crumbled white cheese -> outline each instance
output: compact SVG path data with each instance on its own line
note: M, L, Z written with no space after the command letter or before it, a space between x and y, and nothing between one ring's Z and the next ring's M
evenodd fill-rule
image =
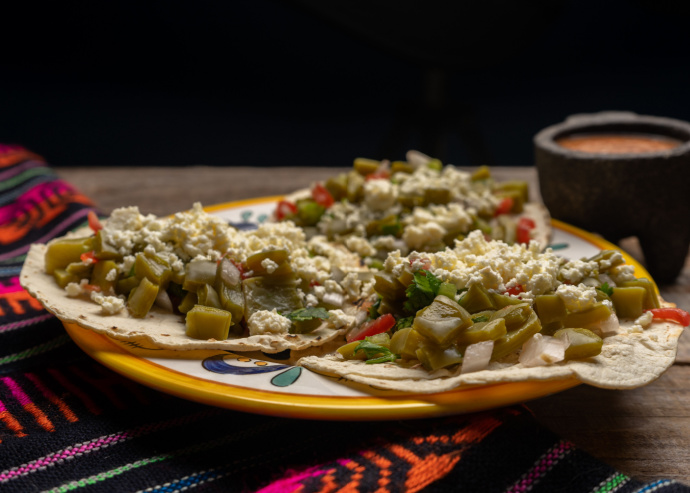
M207 214L199 203L195 203L191 210L178 213L171 217L159 218L152 215L142 216L136 206L116 209L104 224L101 235L106 243L117 250L124 257L129 256L138 251L146 251L150 253L174 253L185 261L200 255L208 256L211 251L211 259L218 258L218 252L227 250L231 228L220 218Z
M106 274L105 279L107 281L112 282L117 280L118 272L117 268L113 268Z
M614 281L617 284L627 281L635 280L634 266L629 264L622 264L611 268L608 273L609 275Z
M85 286L89 283L87 279L81 279L79 283L71 282L66 285L65 289L67 296L72 297L77 297L86 292Z
M356 273L349 273L341 280L341 285L350 300L354 300L359 297L362 286L362 282Z
M586 310L593 307L597 303L596 296L597 296L595 288L586 286L583 284L576 286L563 284L557 288L556 293L564 302L567 309L572 312L578 312Z
M653 320L653 313L649 311L647 311L637 318L634 323L643 327L643 328L647 328L652 324Z
M630 327L630 332L642 332L646 329L652 324L653 320L653 316L652 312L647 311L635 320L631 328Z
M398 250L389 253L384 262L384 269L387 271L392 273L395 277L399 277L406 265L410 265L408 260L402 256L400 251Z
M261 263L262 267L268 272L266 273L272 274L279 266L277 263L269 258L265 258Z
M624 260L621 252L617 251L613 251L611 255L606 258L601 258L598 263L600 271L604 271L609 269L613 266L619 264L623 264Z
M350 251L354 252L363 257L373 256L378 252L367 239L361 237L355 236L349 236L344 241L345 245ZM377 181L383 181L381 180L374 180Z
M123 259L122 263L118 265L118 270L125 275L129 275L130 272L135 263L136 259L134 255L125 255Z
M334 280L333 279L329 279L324 282L324 286L327 292L330 293L334 293L343 294L344 292L343 288Z
M598 266L597 262L582 260L572 260L565 263L561 269L561 274L562 278L572 284L579 284L586 278L592 276L596 273Z
M376 249L385 252L391 252L396 250L400 250L406 256L409 252L409 248L403 240L391 235L385 235L371 239L370 244Z
M346 328L350 328L354 326L356 321L356 317L345 313L341 309L329 310L329 315L328 322L329 326L335 329Z
M379 211L385 211L391 208L396 202L398 194L397 188L387 179L374 179L366 182L363 188L364 200L365 204L372 210Z
M326 292L326 288L325 287L320 285L317 285L313 287L313 293L317 298L322 299Z
M277 313L276 308L271 311L265 310L260 310L253 313L248 319L247 324L250 335L275 334L279 334L288 333L292 322L287 318Z
M473 231L464 240L457 242L455 249L448 249L427 255L431 261L433 273L445 281L452 282L460 289L475 283L481 283L488 289L504 292L509 286L520 285L525 290L520 296L529 300L535 295L554 290L559 285L558 276L561 259L550 250L541 253L538 246L533 243L527 246L521 245L508 245L499 241L487 241L480 231ZM399 265L405 261L387 259L385 266L387 270L397 268L393 264Z
M403 232L402 238L411 249L422 249L426 246L431 245L437 245L441 244L447 232L446 229L434 221L429 221L425 223L417 225L413 224L406 227Z
M125 301L121 298L114 296L109 296L93 291L91 294L91 300L95 302L101 306L102 313L106 315L111 315L120 312L125 306Z

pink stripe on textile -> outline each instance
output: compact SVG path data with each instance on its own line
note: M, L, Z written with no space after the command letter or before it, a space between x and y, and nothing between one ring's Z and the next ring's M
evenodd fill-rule
M81 217L86 217L91 209L85 208L76 212L61 222L44 235L33 242L36 243L45 243L56 235L56 232L60 231L69 225L73 224L78 219ZM0 255L0 260L12 258L25 253L30 249L30 245L24 245L14 250Z
M24 214L30 209L48 197L56 196L65 192L75 192L74 188L66 182L58 179L47 182L40 183L30 189L21 195L12 203L0 208L0 224L6 223Z
M54 316L51 314L45 314L39 316L28 319L6 324L4 325L0 325L0 332L4 332L9 331L27 326L41 322L49 319Z
M23 407L33 403L30 398L25 394L21 388L12 378L8 377L2 377L1 379L5 385L9 388L12 394Z
M112 435L101 437L90 442L76 445L41 458L34 461L0 473L0 483L8 481L16 477L22 476L44 467L53 465L57 462L68 459L80 454L91 452L126 439L132 438L132 436L126 433L119 435Z
M19 277L11 277L7 285L0 283L0 295L17 292L23 289L19 283Z
M569 452L573 449L573 444L569 442L561 440L543 455L527 473L525 473L521 479L506 491L506 493L523 493L531 490L534 484L542 477Z
M0 173L0 181L3 181L19 174L29 169L39 167L45 167L45 163L38 161L33 160L29 161L25 161L20 165Z
M22 150L26 150L21 146L12 144L4 144L0 143L0 154L5 154Z
M301 490L303 485L300 483L307 479L323 476L329 472L331 468L324 468L324 466L316 466L301 472L295 471L287 471L286 474L291 474L289 477L277 480L261 489L256 491L256 493L293 493ZM346 466L352 461L345 459L338 459L337 461L340 466Z
M92 452L128 440L153 433L200 420L220 413L220 410L210 409L191 415L173 419L150 425L144 425L131 430L100 437L84 443L79 443L55 452L25 464L0 472L0 483L6 482L14 478L28 474L47 466L52 466L61 461L83 454Z

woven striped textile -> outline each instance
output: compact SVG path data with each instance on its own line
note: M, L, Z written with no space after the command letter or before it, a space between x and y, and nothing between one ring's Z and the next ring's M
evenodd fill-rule
M557 492L690 492L687 486L666 480L643 484L598 461L539 425L525 409L518 406L482 413L447 418L388 422L336 422L284 419L220 409L182 400L134 383L91 360L70 339L62 326L19 286L18 275L31 242L43 242L84 224L93 203L57 176L41 158L21 147L0 144L0 491L169 492L189 491L208 492L259 491L263 493L304 492Z

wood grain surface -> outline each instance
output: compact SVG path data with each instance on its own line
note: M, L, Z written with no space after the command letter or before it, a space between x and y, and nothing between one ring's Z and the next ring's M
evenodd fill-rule
M675 365L655 382L640 389L621 391L602 390L584 385L527 403L539 422L600 460L628 475L644 481L660 479L673 479L690 485L690 336L686 333L682 336ZM96 202L104 214L119 206L137 205L143 213L165 215L189 208L196 201L209 205L250 198L286 194L341 171L336 168L260 168L238 167L228 168L196 167L174 168L57 168L59 174ZM661 296L690 312L690 258L675 285L660 286ZM499 179L515 178L529 180L534 200L540 200L535 168L495 168L492 173ZM642 261L639 245L633 237L621 246Z

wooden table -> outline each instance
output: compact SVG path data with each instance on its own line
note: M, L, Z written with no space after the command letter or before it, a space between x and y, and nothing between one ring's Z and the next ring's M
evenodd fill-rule
M625 391L603 390L583 385L558 394L533 401L527 404L539 422L594 456L626 474L644 481L666 478L690 484L690 337L686 332L681 338L676 364L659 379L646 387ZM334 168L220 168L198 167L174 168L97 168L57 168L59 174L96 202L103 212L109 213L113 208L138 204L142 213L165 215L189 208L196 200L208 205L256 197L285 194L340 171ZM675 285L661 287L662 297L690 312L690 257ZM508 177L529 180L535 199L539 199L536 171L532 168L497 168L492 172L499 179ZM633 238L625 241L622 246L639 259L639 246Z

